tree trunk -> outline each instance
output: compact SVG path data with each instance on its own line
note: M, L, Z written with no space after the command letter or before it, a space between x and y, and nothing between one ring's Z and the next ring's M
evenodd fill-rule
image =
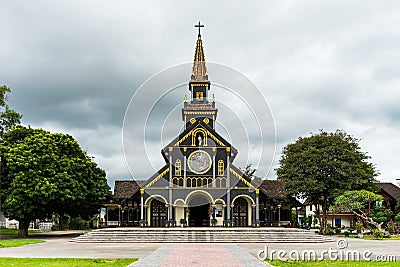
M18 237L22 237L23 238L28 236L28 231L30 220L22 219L23 220L19 220L19 226L18 233Z
M328 233L326 232L327 226L327 217L328 207L326 198L324 195L322 203L322 211L323 215L322 222L322 233L324 234Z

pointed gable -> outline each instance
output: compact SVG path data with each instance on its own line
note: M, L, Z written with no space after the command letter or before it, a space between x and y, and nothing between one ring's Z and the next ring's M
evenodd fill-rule
M233 161L237 154L237 149L235 148L212 128L201 118L197 118L193 123L176 138L173 140L166 146L162 149L162 153L165 160L168 162L167 157L169 150L175 147L194 147L198 145L197 143L196 134L201 132L206 139L204 142L207 142L207 147L213 145L216 147L227 147L231 149L232 153L231 160Z

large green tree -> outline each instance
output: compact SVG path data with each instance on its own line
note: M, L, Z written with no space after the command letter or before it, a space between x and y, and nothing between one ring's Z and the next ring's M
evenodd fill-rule
M308 198L316 206L316 215L320 222L322 233L326 232L328 210L335 198L347 190L363 189L367 189L371 188L375 176L377 176L377 172L373 164L368 162L369 157L366 153L361 151L358 140L342 131L338 131L331 133L321 131L317 134L312 134L308 137L300 137L295 142L284 147L282 156L279 162L279 166L276 170L278 179L283 180L288 194L290 196L302 199Z
M17 126L3 135L0 145L0 152L2 160L2 182L3 212L9 217L19 221L19 237L27 236L30 220L50 218L55 214L62 216L67 214L73 217L79 216L87 218L97 213L100 206L110 193L110 189L107 183L105 172L101 169L91 160L70 135L49 132L41 129L34 129L29 127Z
M10 109L9 105L7 103L7 95L11 92L10 88L4 85L0 87L0 137L14 126L20 123L20 121L22 117L23 116L14 110Z

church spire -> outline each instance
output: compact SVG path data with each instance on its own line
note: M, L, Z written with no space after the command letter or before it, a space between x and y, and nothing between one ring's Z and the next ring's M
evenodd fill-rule
M204 27L204 25L201 25L200 20L197 25L194 26L198 28L198 38L196 43L196 47L194 57L194 61L192 71L191 80L198 81L204 81L208 80L208 74L205 62L205 58L203 44L201 37L201 33L200 31L201 27Z

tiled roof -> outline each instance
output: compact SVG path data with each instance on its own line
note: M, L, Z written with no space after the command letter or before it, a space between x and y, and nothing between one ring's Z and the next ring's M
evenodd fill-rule
M285 198L286 194L285 193L285 189L283 181L277 180L263 180L261 184L260 185L260 189L266 193L268 197L273 198Z
M125 180L121 181L115 181L114 192L114 198L131 198L134 193L139 189L139 186L137 182L132 180Z
M387 193L390 196L396 200L396 201L400 199L400 188L392 183L386 182L388 183L377 183L377 186Z

